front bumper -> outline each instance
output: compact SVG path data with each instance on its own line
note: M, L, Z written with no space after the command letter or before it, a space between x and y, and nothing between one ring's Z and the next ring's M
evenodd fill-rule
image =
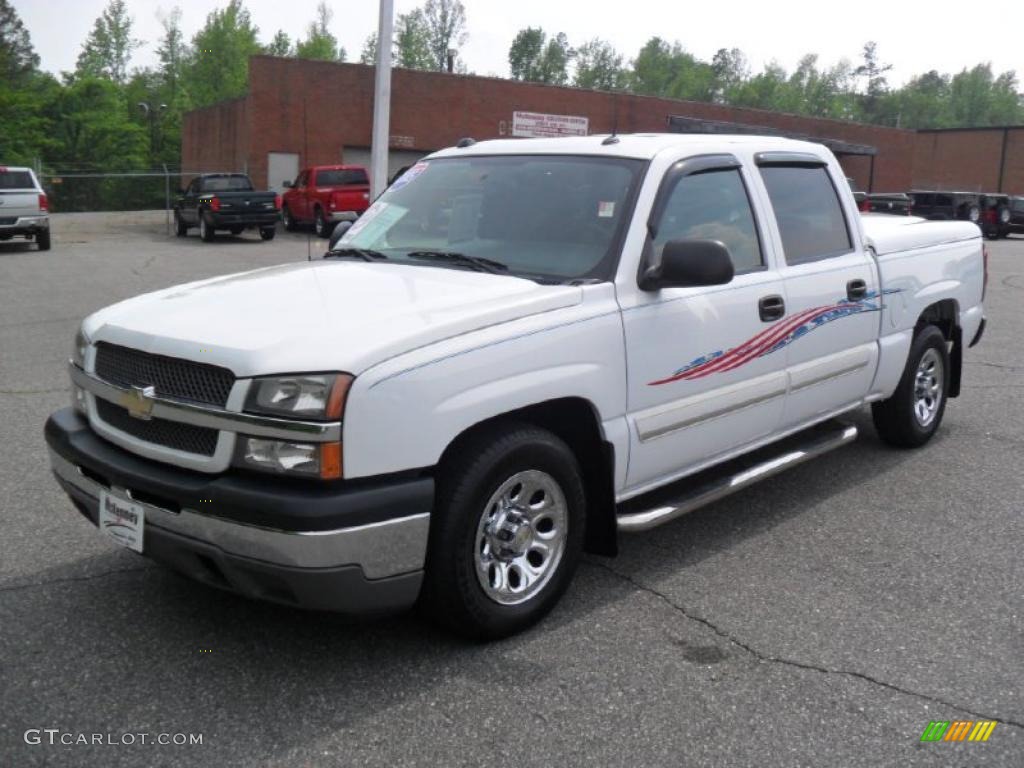
M388 613L410 607L417 598L422 580L434 480L425 477L370 484L322 485L288 483L272 477L233 475L211 476L148 461L108 443L91 431L82 415L69 408L53 413L45 427L53 472L80 512L96 526L100 493L106 489L142 505L145 511L144 554L200 581L251 597L307 608L354 614Z

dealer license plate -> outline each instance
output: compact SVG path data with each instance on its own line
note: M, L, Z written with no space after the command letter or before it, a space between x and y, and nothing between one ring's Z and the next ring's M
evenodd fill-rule
M105 491L101 491L99 502L99 528L102 533L121 545L140 553L143 549L144 521L144 508L138 504Z

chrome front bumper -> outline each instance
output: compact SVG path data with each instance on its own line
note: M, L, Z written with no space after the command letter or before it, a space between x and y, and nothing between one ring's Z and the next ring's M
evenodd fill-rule
M377 579L423 569L430 513L420 513L382 522L327 531L292 532L252 526L187 509L176 512L133 499L144 508L147 529L152 526L214 546L227 554L294 568L329 568L346 565L358 565L368 579ZM81 469L51 450L50 459L53 472L65 484L98 503L101 492L107 490L124 498L133 498L130 489L113 487L108 489L84 474Z

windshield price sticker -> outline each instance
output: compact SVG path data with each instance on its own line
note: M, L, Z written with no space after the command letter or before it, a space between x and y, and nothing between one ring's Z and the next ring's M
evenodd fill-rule
M614 217L615 203L610 201L601 201L598 205L598 217L603 218L610 218Z
M410 168L391 185L390 190L398 190L410 183L427 170L430 162L422 161Z
M341 239L340 244L353 244L357 238L363 245L368 246L374 243L408 212L408 208L384 202L378 201L371 206L349 229Z

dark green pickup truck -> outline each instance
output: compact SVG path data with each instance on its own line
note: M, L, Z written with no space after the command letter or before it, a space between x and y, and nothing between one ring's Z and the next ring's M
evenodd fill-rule
M272 240L276 232L276 224L280 217L281 197L272 191L255 191L247 174L202 174L193 179L186 189L182 190L175 205L174 214L176 235L185 238L190 228L198 227L201 238L204 242L213 242L217 230L226 230L236 235L247 229L258 229L262 240Z

